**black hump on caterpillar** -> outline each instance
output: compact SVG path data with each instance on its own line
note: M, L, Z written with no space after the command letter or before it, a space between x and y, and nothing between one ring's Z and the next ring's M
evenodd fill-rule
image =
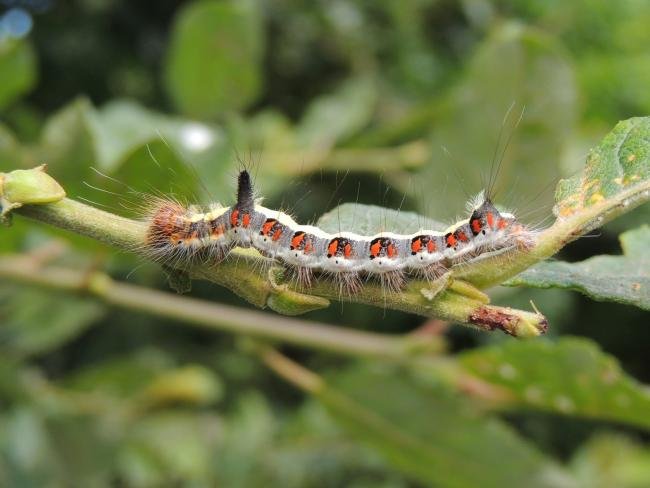
M254 202L253 189L250 176L247 170L243 170L239 173L238 180L237 199L236 208L247 213L253 212L254 207Z

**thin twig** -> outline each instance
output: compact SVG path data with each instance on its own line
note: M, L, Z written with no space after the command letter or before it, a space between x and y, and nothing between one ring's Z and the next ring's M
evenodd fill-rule
M439 338L428 338L404 336L393 336L359 331L303 320L283 317L205 301L118 282L99 272L88 273L73 269L54 266L43 267L30 256L8 256L0 258L0 278L42 287L89 294L109 304L130 310L173 319L204 328L271 340L348 355L360 356L365 355L390 357L395 359L408 356L418 351L441 352L444 342Z

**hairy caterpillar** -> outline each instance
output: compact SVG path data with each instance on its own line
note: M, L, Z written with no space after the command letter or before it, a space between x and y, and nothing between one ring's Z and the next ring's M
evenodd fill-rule
M211 206L204 211L162 199L156 201L150 213L145 250L150 257L165 264L198 261L220 262L234 246L252 247L263 255L283 264L304 287L309 285L315 273L332 276L338 283L342 292L353 293L362 286L363 278L378 279L388 291L398 291L409 276L418 276L433 280L451 268L492 254L527 248L533 243L534 232L519 222L513 214L499 211L493 204L489 196L481 193L470 206L470 216L442 231L422 229L412 234L399 234L387 232L366 236L348 232L328 233L315 226L297 224L289 214L263 207L255 199L250 174L244 169L238 175L237 202L231 207Z

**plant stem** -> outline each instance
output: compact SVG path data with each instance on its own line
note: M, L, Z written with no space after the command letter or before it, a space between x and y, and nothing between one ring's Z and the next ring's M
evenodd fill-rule
M434 317L462 324L470 324L477 328L488 331L499 329L511 335L522 337L535 336L546 331L547 320L539 314L488 305L489 298L471 285L450 279L448 275L446 279L433 284L414 280L404 290L394 294L384 292L379 284L368 282L359 293L349 297L350 301ZM339 300L342 294L333 282L319 279L307 294L292 289L286 284L278 286L255 270L259 268L254 261L261 259L246 251L234 250L228 259L216 265L196 264L180 270L193 278L204 279L223 285L259 307L271 306L276 311L290 315L327 306L322 297ZM20 214L87 236L128 251L141 249L145 241L146 223L126 219L66 198L58 202L42 205L27 205L16 210Z
M261 344L254 343L252 347L264 364L279 376L286 381L308 393L317 394L322 390L324 383L321 377L290 359L271 347Z
M600 203L583 208L578 212L557 219L554 224L537 235L535 246L514 256L508 255L491 259L486 259L484 263L479 262L463 271L458 272L458 276L471 282L481 288L492 286L500 284L536 263L554 255L567 244L622 214L629 211L646 202L650 193L650 179L621 191L615 198L604 200Z
M302 320L277 316L199 300L114 281L104 274L97 272L90 273L61 267L42 267L34 260L26 256L0 257L0 277L26 284L67 291L88 293L111 305L162 317L175 319L204 328L235 333L348 355L366 355L390 357L395 359L408 356L414 351L440 352L444 346L441 338L431 337L393 336L359 331Z

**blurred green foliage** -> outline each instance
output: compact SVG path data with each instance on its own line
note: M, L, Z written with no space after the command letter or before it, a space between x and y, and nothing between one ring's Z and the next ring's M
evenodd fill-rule
M514 207L532 225L550 222L553 187L560 176L572 176L582 167L587 152L618 120L650 113L650 3L635 0L609 1L436 0L300 2L294 0L262 1L119 2L50 0L17 3L34 21L30 33L16 36L0 11L0 172L45 163L69 194L126 215L138 214L131 190L171 193L184 200L233 202L233 176L241 162L251 166L268 205L289 208L301 221L314 220L343 200L411 210L440 221L462 213L465 197L478 191L489 174L494 152L502 163L498 181L500 202ZM650 485L648 362L647 302L627 301L647 308L596 302L568 291L503 288L495 291L495 300L513 305L533 299L551 319L550 339L528 343L453 327L447 335L450 352L425 364L389 365L377 360L342 360L320 352L285 351L326 378L326 388L312 397L298 394L274 376L233 339L109 307L86 297L0 282L0 484L8 486L374 486L567 486L638 487ZM624 235L625 255L587 259L600 254L620 254L618 234L650 219L647 204L604 228L598 238L581 239L564 250L562 258L575 264L548 263L543 277L522 275L528 285L586 287L593 296L611 299L605 280L587 266L597 262L599 273L638 272L639 282L647 287L649 246L643 228ZM57 246L56 260L84 270L100 266L117 278L152 287L166 287L161 269L89 241L15 218L13 228L1 230L0 251L40 253ZM421 323L418 317L346 304L310 314L312 318L380 332L406 333ZM194 283L195 297L241 304L235 296L205 284ZM554 274L563 265L574 271L570 284ZM328 225L337 226L340 213L333 212ZM520 125L514 127L521 106L526 106ZM386 211L382 218L389 224L396 214Z

